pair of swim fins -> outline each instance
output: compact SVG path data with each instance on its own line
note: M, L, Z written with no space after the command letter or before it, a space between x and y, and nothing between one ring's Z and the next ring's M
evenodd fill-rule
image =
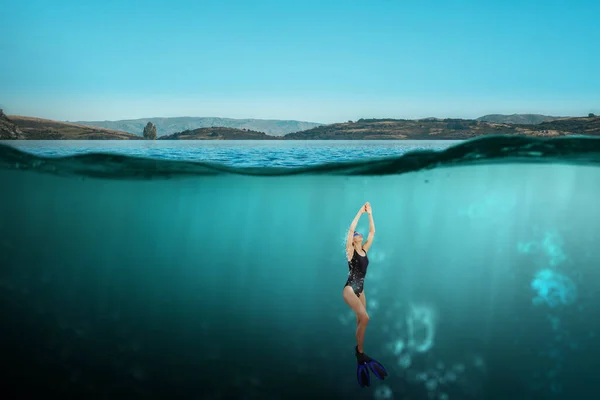
M385 368L377 361L371 358L363 353L359 353L357 346L355 348L355 353L357 361L357 377L360 387L370 386L370 376L369 369L378 379L383 380L388 374Z

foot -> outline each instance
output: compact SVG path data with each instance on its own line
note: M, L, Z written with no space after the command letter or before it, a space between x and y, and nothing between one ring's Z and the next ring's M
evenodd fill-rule
M363 352L359 352L358 347L357 345L355 348L355 355L359 363L364 363L367 361L367 357Z
M355 350L357 361L359 367L368 367L378 379L382 380L389 375L386 370L384 366L377 361L371 358L364 353L359 352L356 345ZM359 384L361 380L359 377ZM370 383L370 377L369 380Z
M370 386L370 375L367 363L363 360L364 354L359 352L356 345L355 350L357 361L357 377L360 387L366 387Z

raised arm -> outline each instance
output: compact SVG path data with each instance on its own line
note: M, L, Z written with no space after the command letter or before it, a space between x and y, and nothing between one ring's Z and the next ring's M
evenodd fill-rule
M366 212L368 213L369 219L370 228L369 229L369 233L366 241L363 245L363 249L364 249L366 253L369 249L372 243L374 237L375 231L375 227L373 218L372 214L372 210L370 205L367 201L366 206Z
M359 220L361 216L365 211L365 207L363 204L359 210L353 220L350 226L348 233L346 246L347 256L348 260L352 259L353 249L352 243L353 243L354 232L356 229Z

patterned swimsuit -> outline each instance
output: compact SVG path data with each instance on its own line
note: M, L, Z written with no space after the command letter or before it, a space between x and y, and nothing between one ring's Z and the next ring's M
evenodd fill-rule
M364 280L366 275L369 262L366 251L365 252L365 256L361 256L355 249L351 260L348 261L349 271L348 279L344 287L351 286L355 294L359 297L363 290Z

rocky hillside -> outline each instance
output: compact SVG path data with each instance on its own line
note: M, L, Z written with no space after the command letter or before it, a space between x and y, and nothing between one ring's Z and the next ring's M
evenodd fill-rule
M299 132L286 135L284 139L293 140L303 140L308 139L325 140L329 139L346 140L357 140L361 139L372 140L420 140L424 139L435 140L457 140L470 138L486 134L514 134L519 132L517 127L505 124L492 124L473 120L451 119L440 120L433 118L419 120L369 119L362 119L355 122L340 123L314 128L303 132Z
M475 120L451 119L441 119L430 118L422 120L362 119L356 122L341 123L323 126L304 131L285 135L286 140L390 140L463 140L485 135L526 135L546 137L580 134L589 135L600 135L600 117L582 117L580 118L567 118L543 123L536 125L524 124L520 125L512 124L489 123Z
M600 136L600 117L592 115L588 117L561 118L536 124L513 124L485 122L477 120L428 118L419 120L375 119L362 119L358 121L319 126L306 130L288 134L284 136L272 136L260 131L225 127L197 128L158 137L163 140L275 140L279 139L296 140L463 140L485 135L526 135L544 137L580 135ZM42 139L127 140L143 140L142 136L109 129L29 117L17 116L6 116L0 110L0 139Z
M538 124L543 122L550 121L561 117L557 117L537 114L514 114L510 115L496 114L490 114L476 119L479 121L495 123L528 125L531 124Z
M201 128L159 137L159 140L277 140L282 138L280 137L267 135L263 132L222 127L218 127L214 128Z
M22 131L15 125L13 121L8 118L0 108L0 140L8 140L25 139Z
M323 125L318 123L289 120L234 119L228 118L195 117L178 117L174 118L153 118L113 121L81 121L76 123L84 125L93 126L122 131L138 135L142 135L145 126L150 122L156 126L158 136L168 135L184 131L194 130L199 128L222 127L240 129L246 129L252 131L264 132L269 135L278 136L282 136L288 133L300 131Z
M8 118L18 129L21 133L21 139L38 140L135 140L143 140L142 137L124 132L69 123L51 120L30 117L18 116L8 116Z
M568 118L563 118L541 123L536 126L537 130L556 132L562 134L567 134L571 135L576 134L592 136L600 136L600 116L595 116L593 115L588 117Z

